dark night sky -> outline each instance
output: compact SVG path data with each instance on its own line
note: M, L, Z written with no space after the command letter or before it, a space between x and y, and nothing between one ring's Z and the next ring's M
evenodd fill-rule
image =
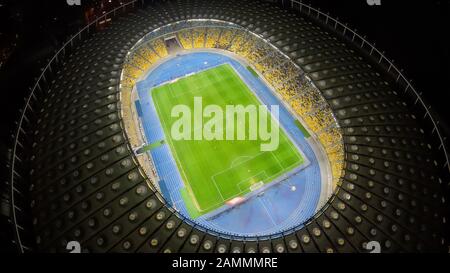
M448 119L448 100L443 98L449 90L445 82L449 79L449 46L447 38L449 34L449 1L427 0L414 1L402 0L381 0L381 6L369 6L365 0L309 0L312 5L318 7L347 23L361 34L367 35L369 41L376 41L377 47L385 51L387 56L393 59L399 67L403 68L418 90L423 92L424 96L443 119ZM58 48L62 40L70 34L76 32L83 23L82 8L68 6L65 0L46 0L34 1L20 0L10 1L0 0L0 32L7 34L17 32L22 33L19 46L8 63L0 72L0 84L2 92L9 98L0 100L2 120L4 128L11 125L16 119L19 107L23 107L23 99L32 83L33 78L48 56ZM6 142L11 130L1 130L0 135L1 142ZM89 0L81 1L85 3Z

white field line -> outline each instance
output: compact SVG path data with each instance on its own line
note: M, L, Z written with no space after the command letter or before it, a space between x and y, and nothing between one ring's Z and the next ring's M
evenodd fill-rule
M199 204L198 204L194 194L191 186L182 166L181 162L178 157L176 150L173 145L172 140L171 138L166 136L165 139L167 139L169 143L169 147L170 147L169 151L172 155L172 156L178 164L174 164L181 170L179 170L182 177L185 182L184 184L193 196L192 197L194 203L197 207L198 210L201 211ZM155 108L158 116L161 124L165 130L163 130L164 135L166 130L167 131L166 125L163 121L159 115L161 111L157 103L153 102L153 104Z
M285 167L284 169L281 163L277 157L273 152L269 152L271 153L273 157L275 157L276 160L278 164L283 171L285 170Z
M229 171L227 170L233 169L253 159L260 156L261 155L265 153L266 152L261 152L252 157L250 156L246 156L250 158L234 166L231 165L231 166L227 168L222 170L223 171L218 172L212 176L211 177L214 181L215 179L215 177L223 173Z
M236 166L235 163L238 162L239 159L244 158L250 158L244 161L243 162L253 159L252 158L251 156L239 156L237 157L231 162L230 167L230 168L234 168L232 167L237 166L242 163L241 161L241 163L237 163L237 164Z
M262 201L261 198L258 198L259 201L267 214L269 218L273 224L275 227L276 225L276 224L269 211Z
M195 197L192 187L182 166L181 161L180 161L174 145L171 139L171 138L166 136L165 138L168 139L169 144L170 148L169 150L172 155L172 157L176 160L177 164L178 162L177 167L179 166L180 172L185 183L184 184L191 193L194 203L199 211L206 211L213 207L214 207L221 203L225 202L225 200L222 195L221 191L218 188L215 182L214 183L222 199L222 201L215 204L207 208L202 210L199 205ZM161 124L164 128L163 131L164 135L167 130L166 124L164 123L159 115L160 109L158 105L152 100L154 106L157 110L156 112L159 118ZM218 65L206 68L206 69L198 71L195 73L191 74L193 75L197 73L201 72L221 66L226 64L228 63L223 63ZM151 92L156 86L149 91ZM183 78L182 77L175 79L177 80L181 78ZM164 84L162 84L158 86L162 86ZM170 85L168 86L171 88Z
M195 72L189 73L188 73L177 78L166 81L152 87L152 89L163 86L169 84L174 83L179 80L185 78L187 78L196 74L207 71L208 70L221 66L229 63L222 63L216 65L207 67L203 69L201 69Z
M242 193L247 189L242 189L240 185L243 183L247 182L248 180L253 178L259 176L259 174L264 174L266 178L267 177L268 177L265 171L264 170L256 174L249 178L245 179L244 179L238 183L237 184L241 194Z
M296 149L300 153L304 160L303 164L309 165L310 161L309 160L303 152L300 146L294 140L290 133L285 128L281 123L281 122L274 117L272 113L268 108L267 110L268 112L288 138L291 146L294 145ZM261 105L266 105L263 100L259 97L256 91L251 87L253 87L245 77L241 75L237 69L232 65L228 63L227 63L239 77L244 84L248 87ZM277 100L279 102L287 109L286 106L280 98L275 95L276 93L268 82L267 83L265 79L261 74L259 78L260 79L261 79L264 84L265 85L266 85L272 94ZM238 59L234 59L236 60L244 67L246 67L245 63L243 63ZM256 69L252 67L255 71L257 71ZM305 126L303 122L302 121L302 125Z

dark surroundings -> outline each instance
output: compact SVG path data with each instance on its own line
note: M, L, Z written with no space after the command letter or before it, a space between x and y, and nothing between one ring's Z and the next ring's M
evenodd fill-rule
M439 118L441 126L446 136L450 135L448 125L449 117L447 93L448 89L446 82L450 77L449 60L449 43L448 39L450 22L450 0L423 0L419 1L397 0L381 0L381 6L369 6L366 0L310 0L311 5L317 7L344 22L348 22L350 27L355 28L371 42L375 41L378 48L385 51L388 57L395 60L397 67L403 68L417 90L423 92L423 96ZM24 106L24 101L40 72L47 62L68 37L99 16L126 1L114 0L81 0L81 6L69 6L65 0L0 0L0 88L2 95L0 102L0 112L2 125L0 131L0 193L5 185L8 172L6 163L20 109ZM0 252L5 250L2 243L4 234L0 231ZM282 0L273 1L284 4ZM8 213L0 211L0 215ZM153 1L147 0L146 4Z

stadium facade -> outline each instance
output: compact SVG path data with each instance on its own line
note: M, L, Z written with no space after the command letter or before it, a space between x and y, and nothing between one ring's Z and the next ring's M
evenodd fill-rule
M446 251L448 226L446 216L448 208L445 192L448 186L449 166L445 144L435 119L410 82L384 55L365 39L335 19L301 2L284 0L282 7L263 1L156 1L143 6L141 1L133 1L105 15L93 23L112 18L112 22L105 30L97 32L89 25L70 39L48 64L32 91L19 122L11 160L11 220L15 243L19 251L65 252L68 241L79 241L84 252L366 252L366 245L372 241L380 242L382 252L432 252ZM206 51L227 54L243 61L272 88L274 94L293 116L297 116L316 143L325 164L326 179L321 179L321 193L307 219L302 219L277 232L248 236L218 230L192 219L177 209L157 183L162 171L157 170L151 153L140 154L139 150L148 143L137 119L140 106L135 105L139 84L151 75L150 71L170 58L184 52L202 52Z

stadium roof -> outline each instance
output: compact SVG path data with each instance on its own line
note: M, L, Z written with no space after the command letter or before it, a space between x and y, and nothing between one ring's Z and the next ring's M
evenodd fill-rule
M388 59L361 37L330 17L295 1L293 7L301 13L291 11L260 1L190 1L157 2L142 9L136 1L105 16L118 15L104 31L96 33L89 27L69 41L52 61L35 87L20 121L11 163L12 215L17 246L22 251L65 252L67 242L73 240L83 242L83 251L154 252L254 252L364 252L368 241L379 241L383 252L446 251L446 233L448 229L445 217L448 205L444 194L449 172L448 158L436 122L410 83ZM229 21L255 32L276 46L302 68L330 105L343 131L346 153L342 184L324 208L302 228L275 238L261 238L248 242L211 233L191 224L163 203L159 194L146 183L146 178L130 149L120 111L120 73L127 53L146 33L170 23L190 18Z

